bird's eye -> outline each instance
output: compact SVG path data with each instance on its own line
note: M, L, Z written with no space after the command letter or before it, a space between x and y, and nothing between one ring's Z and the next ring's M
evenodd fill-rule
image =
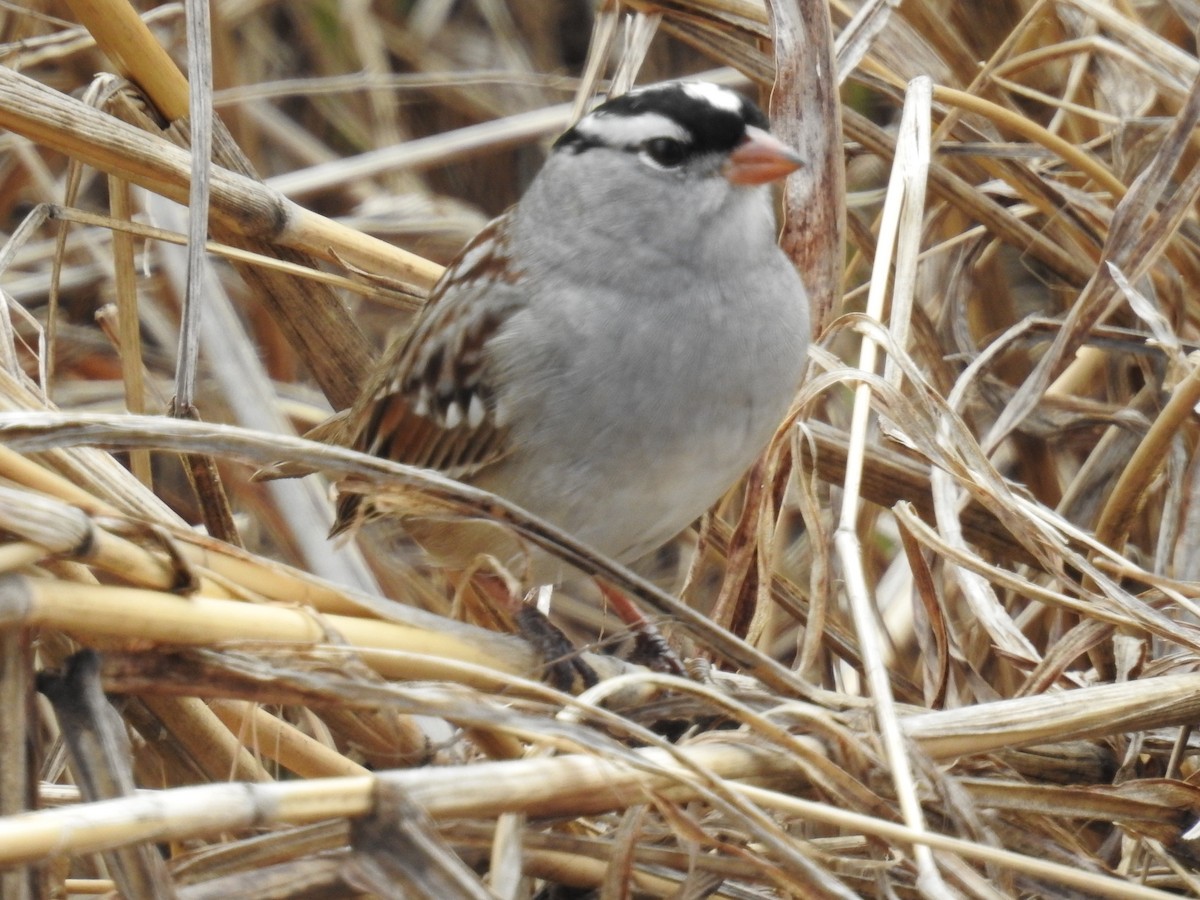
M643 152L656 164L665 168L673 168L679 166L685 159L687 155L687 148L685 144L677 139L661 137L648 140L642 146Z

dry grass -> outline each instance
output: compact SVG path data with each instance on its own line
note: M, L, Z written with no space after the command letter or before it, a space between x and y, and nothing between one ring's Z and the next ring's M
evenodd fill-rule
M216 4L212 24L215 108L229 131L213 134L209 232L199 321L186 324L188 211L192 166L186 122L189 87L157 47L183 60L188 33L181 7L156 8L142 38L120 28L121 4L71 0L0 11L0 209L8 239L0 254L0 896L75 896L115 890L128 897L533 897L546 884L595 889L600 897L1200 897L1197 845L1200 694L1200 466L1198 462L1200 97L1194 4L1178 2L869 3L863 19L834 4L844 153L830 94L808 93L806 19L780 0L773 19L753 0L621 4L639 16L625 41L612 3L593 21L589 4L460 3ZM456 247L512 200L596 79L632 77L645 81L702 72L767 94L776 72L775 127L814 162L787 194L784 242L812 284L822 329L795 418L749 482L703 523L681 601L492 499L445 480L291 437L350 401L381 344L403 325ZM539 681L540 655L489 609L392 540L331 547L326 482L250 483L254 468L283 457L466 515L481 509L631 593L696 667L694 681L653 674L610 654L624 638L585 585L556 597L557 618L605 680L574 697Z

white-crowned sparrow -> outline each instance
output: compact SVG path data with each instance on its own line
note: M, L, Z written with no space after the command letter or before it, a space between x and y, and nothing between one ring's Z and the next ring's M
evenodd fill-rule
M596 108L556 140L548 160L517 205L485 227L449 266L411 332L388 353L375 380L348 416L349 444L370 454L443 472L507 498L618 561L630 562L661 546L696 519L748 469L778 426L799 383L809 337L807 298L799 277L776 243L776 225L767 185L800 167L798 155L769 135L762 111L735 92L708 83L675 83L633 91ZM478 552L498 552L496 529L474 524L434 528L409 516L404 525L437 556L463 562ZM382 509L375 499L348 489L341 497L335 533ZM535 578L552 582L559 573L536 555ZM515 544L498 554L514 561Z

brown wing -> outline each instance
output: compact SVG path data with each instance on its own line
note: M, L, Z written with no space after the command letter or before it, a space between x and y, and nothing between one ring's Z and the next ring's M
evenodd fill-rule
M351 411L347 425L349 445L356 449L386 459L431 469L465 480L508 454L507 431L494 387L488 382L487 344L522 302L507 256L506 216L489 223L464 249L433 290L429 301L410 333L387 352L369 387ZM332 535L346 530L371 511L363 505L364 494L346 491L339 499L337 520Z

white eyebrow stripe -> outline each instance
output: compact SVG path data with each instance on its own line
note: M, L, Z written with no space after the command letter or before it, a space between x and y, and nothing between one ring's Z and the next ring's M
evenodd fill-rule
M690 143L692 138L688 131L671 119L658 113L644 112L632 116L614 115L604 112L597 112L587 116L574 127L576 131L611 146L635 146L653 138L670 138Z
M739 114L743 112L743 100L736 92L709 82L683 82L682 87L683 91L695 99L707 102L716 108Z

